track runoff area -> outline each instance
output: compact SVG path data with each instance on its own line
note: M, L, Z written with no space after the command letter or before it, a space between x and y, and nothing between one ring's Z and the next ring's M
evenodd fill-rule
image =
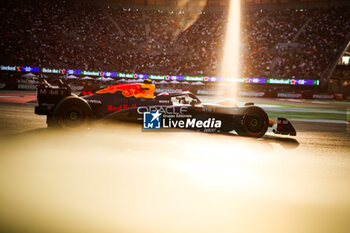
M254 102L265 109L271 118L282 116L290 119L297 131L296 137L274 135L271 131L260 139L241 137L231 134L213 134L188 131L180 132L143 132L140 125L116 124L101 123L91 128L72 131L47 130L45 116L34 115L35 95L29 92L2 92L0 96L0 229L9 232L94 232L297 232L350 232L350 159L349 102L281 99L239 99L238 105L248 102ZM202 97L203 102L215 102L219 100L211 97Z

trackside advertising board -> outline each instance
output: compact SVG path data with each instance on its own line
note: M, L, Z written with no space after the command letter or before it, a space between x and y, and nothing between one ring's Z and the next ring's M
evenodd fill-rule
M127 73L112 71L92 71L79 69L53 68L26 66L20 66L0 65L0 71L30 72L35 73L60 74L75 75L92 76L109 77L113 77L131 79L148 79L159 81L163 80L170 81L177 81L200 82L222 82L220 81L231 82L247 83L258 84L271 84L294 85L313 85L317 86L321 84L319 80L303 79L282 79L268 78L248 77L236 78L232 77L228 78L220 77L198 76L167 75L142 74L132 73Z

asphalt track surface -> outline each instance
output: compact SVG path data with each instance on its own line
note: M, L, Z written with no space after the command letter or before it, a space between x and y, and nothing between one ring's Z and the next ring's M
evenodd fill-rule
M207 134L189 131L179 132L143 132L140 125L104 123L76 131L46 130L45 117L34 115L34 103L0 103L0 230L10 232L227 232L318 232L350 232L350 135L346 124L292 122L299 133L296 137L277 136L270 132L260 140L230 135Z

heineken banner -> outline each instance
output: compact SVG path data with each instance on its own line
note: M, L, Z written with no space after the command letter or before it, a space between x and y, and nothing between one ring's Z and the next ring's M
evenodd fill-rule
M265 78L250 77L234 78L213 77L203 76L193 76L171 75L164 75L142 74L126 73L111 71L93 71L77 69L53 68L44 68L28 66L19 66L1 65L0 70L3 71L26 72L52 74L75 75L107 77L123 78L132 79L148 79L156 80L179 81L202 82L237 82L241 83L262 84L297 85L313 85L317 86L321 84L319 80L303 79L287 79Z

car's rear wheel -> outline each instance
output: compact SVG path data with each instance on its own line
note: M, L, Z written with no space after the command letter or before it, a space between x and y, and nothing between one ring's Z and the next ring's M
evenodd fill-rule
M251 106L243 109L243 116L241 121L237 128L235 130L239 136L246 136L259 138L265 135L266 132L268 128L268 125L269 121L268 116L264 110L260 108L255 106Z
M65 98L60 102L56 108L54 116L58 123L58 124L64 128L69 128L73 129L74 128L87 127L89 123L91 116L91 109L87 103L83 100L80 98L73 96Z

